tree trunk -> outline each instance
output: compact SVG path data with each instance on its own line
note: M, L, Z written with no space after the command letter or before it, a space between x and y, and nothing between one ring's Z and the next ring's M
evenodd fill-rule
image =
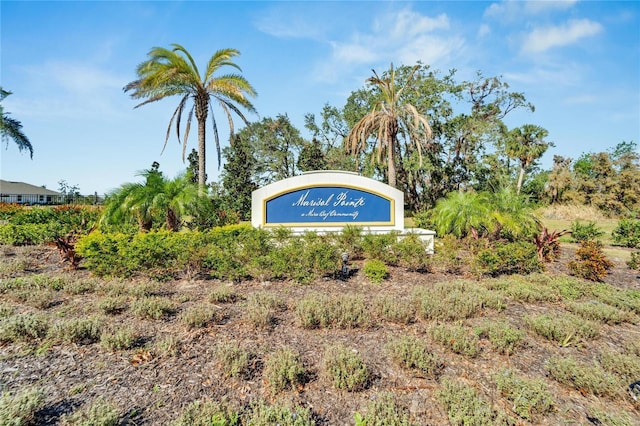
M198 167L198 179L199 195L205 195L206 178L206 148L205 144L206 134L206 121L208 113L207 106L208 108L208 97L198 97L195 99L196 107L196 117L198 124L198 154L199 158Z
M517 192L515 192L519 195L520 193L524 177L525 171L524 165L523 167L521 167L517 185Z

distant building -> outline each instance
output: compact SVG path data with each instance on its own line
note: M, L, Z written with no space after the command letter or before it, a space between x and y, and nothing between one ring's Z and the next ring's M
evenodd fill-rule
M64 202L64 194L41 187L22 182L16 182L12 181L0 180L0 202L7 203L12 203L32 205L37 204L43 205L46 204L59 204Z

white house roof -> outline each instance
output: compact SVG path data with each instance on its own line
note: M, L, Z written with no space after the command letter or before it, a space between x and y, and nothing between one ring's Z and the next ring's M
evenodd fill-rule
M0 194L5 195L45 195L58 196L63 194L58 192L41 187L22 182L16 182L12 181L0 180Z

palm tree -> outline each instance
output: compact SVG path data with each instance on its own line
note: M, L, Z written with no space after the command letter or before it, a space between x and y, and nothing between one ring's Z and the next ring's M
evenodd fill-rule
M20 151L27 150L29 151L31 160L33 157L33 148L29 140L22 131L22 124L18 121L9 117L9 112L5 112L0 104L0 134L2 141L8 144L8 140L11 139L17 144ZM7 91L0 87L0 101L2 101L13 92Z
M252 113L256 111L247 96L256 96L255 90L244 77L238 74L213 75L223 66L229 66L241 70L231 59L240 54L237 50L228 48L219 50L210 58L202 78L190 53L179 44L172 44L172 49L153 47L148 54L148 59L140 64L137 68L138 79L124 86L125 92L132 90L131 97L135 99L144 99L137 107L171 96L181 96L181 99L170 120L165 139L163 150L167 143L172 125L175 119L176 134L180 143L180 127L183 113L190 99L193 99L193 106L189 109L183 141L183 162L185 156L187 140L194 111L197 122L199 166L198 181L200 192L204 192L206 172L205 137L206 122L210 109L218 159L218 166L220 166L220 145L216 121L213 111L213 102L217 103L228 118L231 136L234 132L232 113L233 111L247 124L249 123L239 108L240 105Z
M510 131L506 140L506 153L509 158L520 160L520 171L518 179L516 193L520 194L525 172L531 165L543 155L550 146L554 146L553 142L547 142L543 140L548 136L548 131L540 126L530 124L526 124L518 128L516 128Z
M198 197L198 192L196 187L187 177L183 175L171 180L164 177L157 167L139 173L146 179L143 183L125 183L118 189L108 196L102 217L100 222L110 224L137 223L141 231L149 231L154 226L154 222L163 221L166 229L176 231L180 229L182 216L187 213Z
M418 112L415 106L409 103L402 103L402 95L420 66L414 66L403 85L396 87L396 78L394 69L392 64L388 75L384 78L379 77L374 69L373 72L374 76L367 79L368 83L375 86L380 91L381 99L374 105L372 110L358 121L347 135L346 142L347 148L350 152L355 154L366 150L368 138L373 135L377 138L377 161L381 162L383 153L387 154L388 168L388 182L390 186L396 187L396 169L394 152L397 148L399 133L404 133L409 140L415 144L421 159L421 144L432 138L432 131L426 117Z

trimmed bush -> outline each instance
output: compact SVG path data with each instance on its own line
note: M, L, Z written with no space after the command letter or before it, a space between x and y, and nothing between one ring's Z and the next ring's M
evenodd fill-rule
M570 261L568 266L574 276L592 281L601 281L607 276L608 272L614 265L604 254L602 250L602 243L599 241L582 241L580 246L576 251L576 260Z
M335 388L350 391L359 391L365 389L370 377L369 369L362 359L357 353L343 346L332 346L326 349L324 356L324 365L327 373Z
M537 249L534 244L526 242L514 242L510 243L495 243L493 247L480 250L476 255L474 259L475 270L481 275L496 276L507 274L528 274L543 271L543 265L540 260L537 253Z
M365 261L363 268L363 272L372 283L378 284L388 277L388 269L385 263L378 259L369 259Z
M613 244L631 248L640 248L640 220L622 219L612 232Z

